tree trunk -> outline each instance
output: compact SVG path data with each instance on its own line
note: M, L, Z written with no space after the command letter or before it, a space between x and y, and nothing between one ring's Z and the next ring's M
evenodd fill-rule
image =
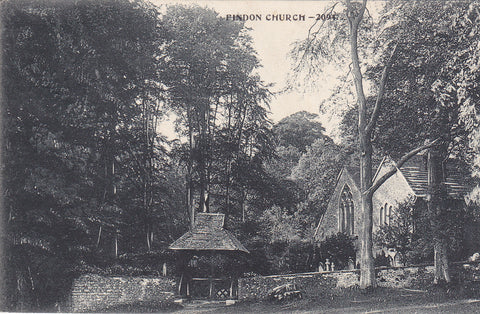
M444 224L445 224L443 214L445 210L445 205L446 191L443 183L442 158L443 155L440 151L440 147L434 147L429 150L427 162L428 176L428 188L427 201L428 211L432 217L431 222L434 246L434 283L449 282L451 281L448 264L448 255L446 236L444 233L445 229Z
M147 246L148 252L152 251L151 250L151 242L150 242L151 240L150 231L148 227L147 228L146 236Z
M246 193L244 188L242 186L241 191L241 198L240 198L242 213L242 222L245 223L246 217Z
M193 158L192 153L194 142L193 134L193 130L191 129L190 128L189 133L190 154L187 167L187 208L190 220L190 227L191 231L194 227L195 223L195 209L193 203L194 198L193 193ZM191 121L190 124L191 126Z
M374 261L373 252L373 238L372 234L373 224L373 206L372 193L368 193L367 190L372 186L372 147L370 137L366 136L363 140L360 141L362 155L360 161L361 205L361 213L363 213L363 226L361 236L361 257L360 261L361 269L360 286L362 289L373 288L376 286Z
M115 252L114 252L115 254L115 258L119 257L118 256L118 235L119 231L117 230L115 234L115 241L114 239L115 248L114 246Z
M372 198L373 194L370 190L372 183L372 151L371 134L372 128L367 128L367 104L363 86L363 79L360 67L358 52L358 29L362 19L366 6L366 0L364 0L359 11L357 11L350 1L347 1L347 14L350 30L350 52L352 60L352 72L357 96L358 114L358 129L360 152L360 180L361 206L360 210L363 215L363 226L361 234L361 246L360 267L361 271L360 282L361 289L374 288L376 285L373 252L373 239L372 235L373 223L373 203Z

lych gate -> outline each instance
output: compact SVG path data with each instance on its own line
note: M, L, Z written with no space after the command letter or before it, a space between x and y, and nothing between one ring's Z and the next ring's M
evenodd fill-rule
M223 228L224 224L224 214L212 213L197 213L195 220L195 225L193 229L182 236L169 246L170 249L177 251L177 268L180 273L180 277L178 281L178 294L183 297L217 299L229 299L237 297L238 283L238 272L240 268L237 261L242 254L250 252L231 234Z

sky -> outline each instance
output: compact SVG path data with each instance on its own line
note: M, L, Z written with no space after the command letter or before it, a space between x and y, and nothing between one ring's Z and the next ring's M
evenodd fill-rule
M245 26L251 28L250 34L253 40L253 44L263 67L257 71L264 82L275 84L271 90L275 95L270 104L270 118L274 123L287 116L302 110L315 113L320 115L319 120L327 130L327 133L332 133L339 122L339 118L326 113L320 114L319 104L331 94L331 90L337 82L330 76L319 77L318 89L309 92L301 91L293 91L278 93L286 88L287 79L291 70L291 64L288 54L294 42L306 38L309 29L315 20L307 17L325 13L325 9L331 5L332 1L261 1L257 0L249 1L204 1L150 0L155 4L159 6L172 3L193 4L213 9L218 12L220 17L227 18L227 15L249 14L261 15L261 20L247 21ZM267 17L276 14L305 15L305 21L267 21ZM171 133L167 120L162 126L164 132Z

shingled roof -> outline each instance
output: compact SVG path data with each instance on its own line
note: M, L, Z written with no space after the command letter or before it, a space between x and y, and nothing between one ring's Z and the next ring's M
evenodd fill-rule
M428 186L428 175L426 167L426 162L423 155L415 155L400 168L401 173L402 173L414 192L419 197L426 197ZM468 191L468 187L465 183L464 178L457 162L450 160L446 164L446 176L445 183L448 195L454 198L463 198Z
M189 231L183 235L168 247L173 250L196 251L242 251L248 253L250 252L229 232L223 228L224 224L224 214L216 213L197 213L193 230Z

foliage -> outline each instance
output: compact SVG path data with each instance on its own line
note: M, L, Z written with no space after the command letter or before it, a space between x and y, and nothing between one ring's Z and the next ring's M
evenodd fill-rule
M306 151L301 157L298 163L292 170L292 177L302 189L306 195L305 204L307 208L302 214L307 215L316 222L325 211L332 192L335 187L335 182L340 171L346 160L344 152L342 148L334 143L331 139L325 136L324 138L315 140L306 150Z
M27 288L33 293L46 293L44 284L61 286L62 277L47 265L57 265L58 271L71 268L71 264L90 257L96 249L100 254L114 255L113 240L120 231L126 235L139 225L136 219L126 226L124 219L128 210L119 204L123 198L136 199L141 191L129 188L139 183L138 173L144 169L135 160L136 154L142 154L142 125L147 109L137 105L138 98L144 98L149 106L153 100L150 96L155 90L157 101L162 91L151 87L157 80L155 51L162 40L162 32L154 9L140 2L124 2L111 0L100 3L89 1L60 5L54 2L11 1L4 4L4 62L6 114L5 133L5 196L8 215L8 245L11 258L22 262L11 264L13 272L17 271L20 277L33 279ZM53 297L38 298L33 305L39 308L53 302ZM155 151L158 165L163 157L160 141L155 141ZM12 281L13 295L19 295L17 304L23 304L22 292L15 289ZM22 258L16 255L26 251L34 252L34 258ZM48 288L51 293L64 289ZM162 183L157 181L156 189L161 189ZM48 280L34 278L48 276ZM35 266L35 273L29 274ZM134 24L138 27L125 27ZM127 209L133 210L136 204Z
M297 147L289 145L290 146L284 146L280 145L276 147L275 152L275 156L269 160L265 162L264 166L267 173L273 177L278 180L287 180L291 179L292 169L297 165L302 153Z
M421 262L427 262L426 258L431 258L431 252L433 248L430 244L426 249L424 240L429 238L429 222L425 212L427 208L420 208L415 204L414 200L409 200L396 206L390 217L390 223L380 226L374 235L374 239L376 246L384 248L395 248L399 254L404 258L403 262L410 264L415 264Z
M375 244L380 247L387 248L395 248L402 258L404 263L411 265L430 262L432 258L433 246L432 238L434 233L438 228L433 226L433 215L429 214L426 204L422 201L409 200L396 206L390 218L389 224L380 226L374 236ZM448 241L447 243L450 257L454 260L463 260L470 252L465 245L467 227L471 219L461 202L449 200L447 209L442 216L442 229Z
M334 269L345 269L348 265L350 259L355 262L356 254L355 242L355 238L351 236L347 235L343 233L338 233L329 236L324 240L318 244L318 253L319 261L323 263L328 259L336 265Z
M242 24L223 21L212 10L171 6L163 16L152 5L139 1L79 1L72 3L23 1L7 1L3 6L5 101L5 175L9 262L12 309L30 302L28 310L44 308L60 298L55 292L64 291L61 272L100 267L111 270L122 253L139 253L162 250L186 230L185 176L189 175L200 187L209 177L214 208L238 218L240 203L264 197L263 182L268 181L262 167L263 161L271 155L271 139L265 104L269 91L252 71L259 65ZM193 134L197 144L183 151L181 143L168 151L169 144L159 131L158 124L170 108L180 115L179 134ZM185 169L185 160L190 160L195 168ZM28 284L17 287L17 279ZM40 293L53 293L48 298ZM125 268L119 264L118 272Z
M273 129L277 142L278 146L288 147L291 146L296 148L301 152L305 152L307 147L317 140L325 137L324 133L325 130L321 123L314 120L318 118L318 114L309 113L304 111L300 111L280 120L278 123L274 125Z
M295 215L290 214L284 209L278 206L274 206L266 211L265 210L260 219L262 228L265 235L264 238L267 243L282 242L292 242L300 240L300 227L294 216Z
M313 244L306 242L296 240L298 241L277 241L269 243L259 241L249 247L251 253L248 260L248 271L258 273L262 275L267 275L291 273L297 273L313 271L315 267L313 256L314 251Z
M212 10L195 7L172 6L167 8L163 21L169 28L172 39L165 46L165 66L162 70L168 85L172 85L169 91L171 106L178 116L177 129L180 134L187 137L187 142L182 144L180 148L182 160L187 169L188 205L191 217L195 210L216 212L221 211L234 221L238 219L245 220L247 198L251 197L256 198L262 191L252 184L265 176L261 167L262 161L270 156L273 149L269 122L267 116L267 106L270 95L268 88L253 71L260 66L250 39L244 29L243 24L225 20Z

